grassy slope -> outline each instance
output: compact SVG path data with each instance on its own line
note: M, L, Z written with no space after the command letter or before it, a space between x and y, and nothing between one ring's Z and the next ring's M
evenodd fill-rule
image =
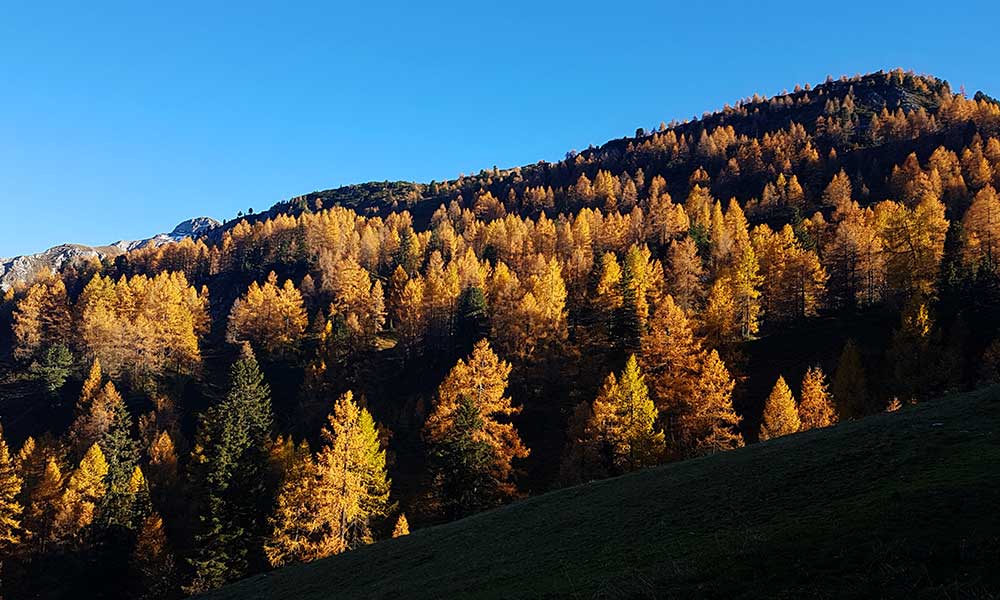
M290 567L245 580L215 593L212 598L518 598L522 597L611 598L638 597L809 598L841 597L1000 598L1000 539L1000 386L927 403L907 410L779 439L740 450L553 492L454 523L431 528L311 564Z

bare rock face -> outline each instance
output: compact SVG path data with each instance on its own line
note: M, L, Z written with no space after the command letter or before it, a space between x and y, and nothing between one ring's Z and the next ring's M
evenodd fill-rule
M20 256L8 259L0 258L0 291L4 291L19 283L29 281L37 274L45 270L57 272L70 265L84 262L95 258L99 260L114 257L134 249L149 245L158 246L188 238L197 238L220 226L220 222L210 217L198 217L181 222L169 233L162 233L143 240L122 240L106 246L89 246L74 244L63 244L35 254Z

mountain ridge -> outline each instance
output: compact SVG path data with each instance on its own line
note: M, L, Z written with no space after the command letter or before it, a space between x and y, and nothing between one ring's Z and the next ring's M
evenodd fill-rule
M148 238L137 240L119 240L110 244L94 246L69 243L57 245L38 253L16 256L9 258L0 257L0 291L4 291L18 284L27 282L38 273L47 269L56 272L70 265L94 259L101 260L114 257L150 244L157 246L203 235L222 225L219 221L207 216L201 216L182 221L168 233L160 233Z

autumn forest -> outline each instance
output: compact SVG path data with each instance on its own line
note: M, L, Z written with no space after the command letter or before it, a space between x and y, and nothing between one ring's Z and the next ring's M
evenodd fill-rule
M735 449L880 413L903 411L942 395L1000 381L1000 103L981 93L969 98L938 79L899 70L835 79L768 98L754 96L690 121L667 123L549 161L429 183L375 182L299 196L258 214L242 214L201 236L132 250L115 258L70 263L6 289L0 303L0 571L5 598L57 598L75 590L106 598L176 598L204 592L285 565L322 559L552 490Z

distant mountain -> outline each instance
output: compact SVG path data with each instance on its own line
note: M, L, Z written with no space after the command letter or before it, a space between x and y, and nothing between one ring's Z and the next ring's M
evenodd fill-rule
M62 244L39 253L8 258L0 258L0 290L6 290L17 284L28 280L37 273L46 269L57 272L72 264L93 259L101 259L117 256L131 250L150 245L156 246L189 238L199 237L220 226L220 222L210 217L203 216L186 220L180 223L169 233L161 233L149 238L138 240L120 240L111 244L102 246L89 246L77 244Z

